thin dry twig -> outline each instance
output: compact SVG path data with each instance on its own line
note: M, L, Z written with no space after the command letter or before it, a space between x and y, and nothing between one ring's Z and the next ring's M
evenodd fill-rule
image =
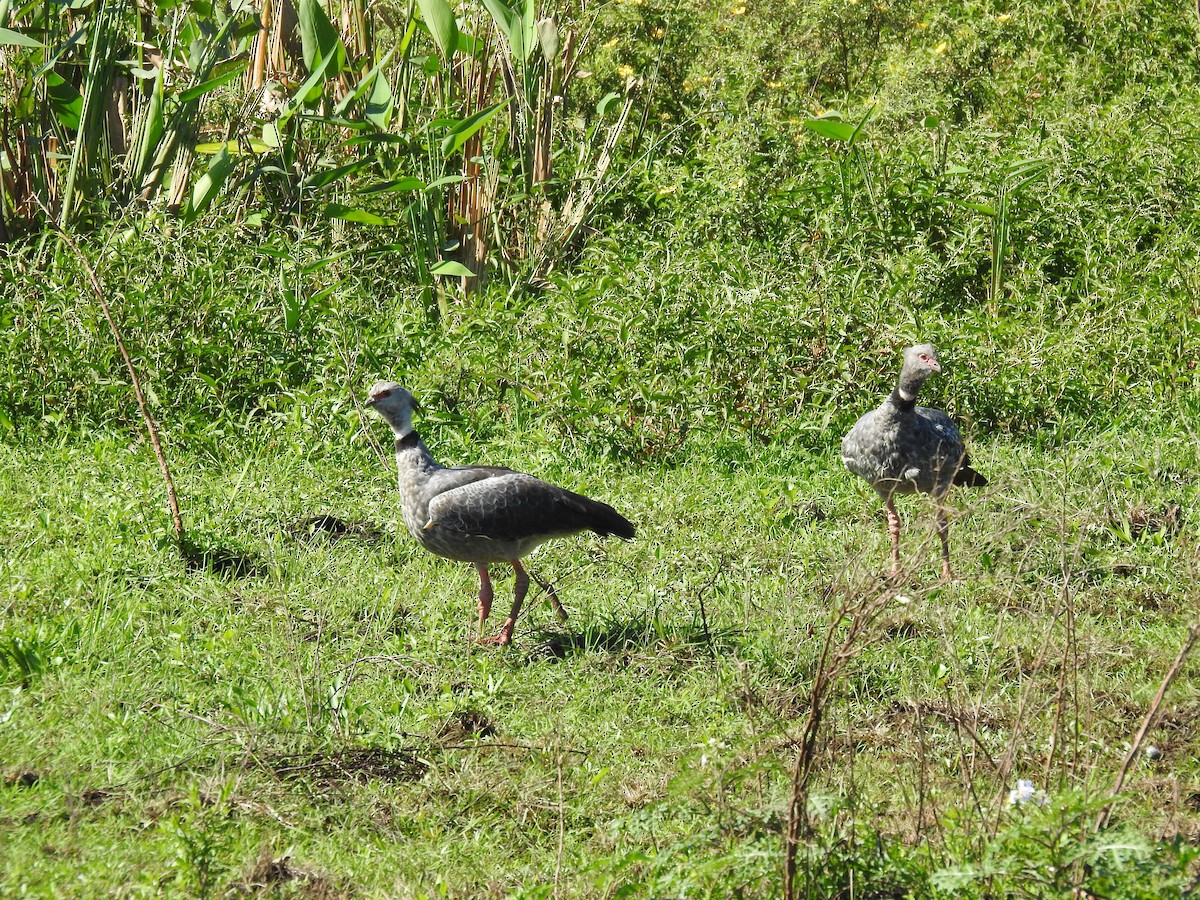
M824 715L830 701L830 696L848 663L865 645L864 639L871 625L895 595L897 589L889 587L877 595L859 593L844 600L831 618L824 639L810 695L809 712L801 736L793 770L785 843L784 866L784 896L789 900L796 896L796 859L801 836L808 831L807 801L809 783L816 758L816 750ZM835 637L840 626L848 618L851 624L840 642L834 647Z
M80 248L67 231L57 224L47 208L42 205L48 221L55 229L61 238L77 257L84 268L118 348L131 381L139 409L147 430L148 436L161 471L172 519L173 529L182 552L185 544L185 533L176 491L165 454L160 440L156 423L151 414L135 368L119 328L114 319L95 271Z
M560 895L560 882L563 864L565 845L565 811L563 785L563 772L564 754L561 747L561 735L556 735L556 765L557 821L558 830L555 867L553 887L553 896L557 899Z
M488 741L471 744L455 744L439 745L440 750L486 751L495 749L542 755L549 752L550 748L527 744L494 742ZM590 755L589 751L570 749L560 749L556 751L563 755L570 754L586 758Z
M381 444L375 437L371 425L372 420L367 415L356 388L353 383L354 366L352 357L345 339L344 331L339 331L335 336L335 345L345 368L345 382L347 393L355 407L362 427L360 432L382 466L390 465L388 456L384 451ZM339 316L339 325L343 324Z

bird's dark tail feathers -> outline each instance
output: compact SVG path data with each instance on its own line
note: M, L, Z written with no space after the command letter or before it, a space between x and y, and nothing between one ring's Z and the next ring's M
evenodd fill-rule
M954 475L953 484L958 486L973 487L983 487L988 485L988 480L981 474L975 470L970 465L966 459Z
M586 498L588 502L586 527L602 537L612 535L628 540L634 538L636 531L636 527L620 514L612 507L607 504Z

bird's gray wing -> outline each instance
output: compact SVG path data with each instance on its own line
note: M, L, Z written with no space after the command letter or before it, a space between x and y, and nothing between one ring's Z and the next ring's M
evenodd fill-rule
M963 444L959 430L951 418L942 410L923 407L916 407L916 413L932 427L941 441L951 444L961 449Z
M944 411L917 406L916 412L925 425L922 434L913 434L913 445L910 454L913 458L922 460L921 468L937 472L939 480L945 477L953 478L957 472L965 467L969 469L969 459L960 433L956 425Z
M507 470L488 470L478 466L472 470L481 473L481 477L440 493L429 502L429 526L462 534L482 536L497 540L522 540L526 538L570 533L587 527L588 508L585 498L528 475Z
M878 409L863 415L843 438L841 445L841 455L843 462L851 472L870 481L874 480L885 465L883 456L892 435L882 433L876 424Z
M430 474L426 489L430 498L446 493L467 485L507 475L520 474L506 468L487 466L471 466L438 468Z

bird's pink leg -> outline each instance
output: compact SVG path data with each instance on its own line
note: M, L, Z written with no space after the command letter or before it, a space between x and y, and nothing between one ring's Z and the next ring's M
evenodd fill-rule
M509 615L503 624L498 635L491 638L481 638L480 643L503 645L511 644L514 627L529 586L529 576L518 560L510 560L515 572L514 595L514 601Z
M942 579L948 581L952 581L954 577L951 567L950 560L948 536L948 514L940 499L937 502L937 529L941 545L942 559Z
M900 563L899 546L901 526L901 520L894 506L893 497L887 496L885 503L889 534L891 541L891 558L892 562L890 576L894 578L900 575Z
M485 563L475 563L480 579L480 586L478 607L479 621L481 631L485 621L490 613L494 595L489 573L489 566Z

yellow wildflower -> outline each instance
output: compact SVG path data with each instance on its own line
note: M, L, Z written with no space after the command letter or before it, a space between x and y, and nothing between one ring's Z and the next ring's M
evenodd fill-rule
M617 71L620 76L624 78L629 78L634 74L634 70L632 66L626 64L619 67Z
M949 48L948 42L943 41L932 50L933 54L939 56L944 56L947 52Z
M652 32L652 37L657 40L661 40L665 34L665 29L661 27L656 27Z
M915 26L919 29L928 29L929 26L927 22L917 22Z
M618 44L618 38L614 38L607 42L602 45L603 49L610 49L614 47Z
M736 16L743 15L746 11L746 7L743 5L739 5L731 8L730 11L731 15Z
M1012 18L1011 14L1000 14L994 17L998 23L1003 24L1009 22Z

